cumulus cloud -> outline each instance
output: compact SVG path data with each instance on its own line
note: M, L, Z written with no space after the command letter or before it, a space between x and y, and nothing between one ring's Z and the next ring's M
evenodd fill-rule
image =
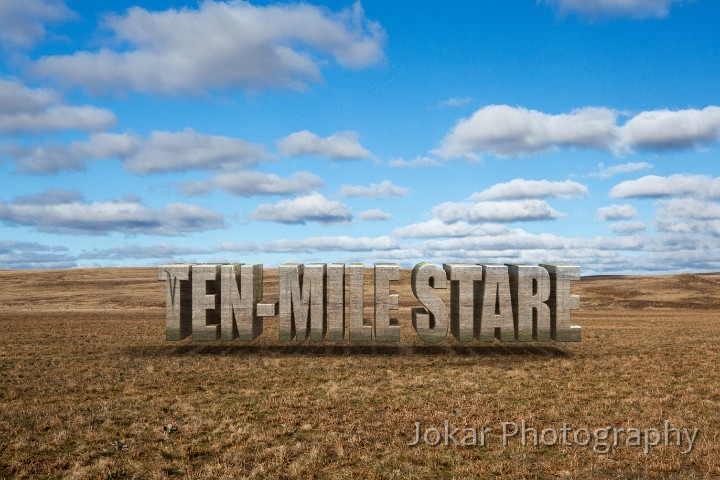
M57 23L72 19L76 16L61 0L3 0L0 10L0 43L6 48L31 48L44 38L46 34L45 24Z
M90 159L102 159L116 157L121 158L133 155L140 149L141 139L137 136L126 134L94 133L88 141L74 141L70 145L51 142L41 145L37 145L30 147L12 145L4 149L12 156L17 172L24 173L49 174L64 170L81 170L85 168L86 161Z
M720 205L716 202L687 198L681 198L679 199L673 199L661 202L661 207L658 213L658 217L666 216L678 218L689 218L703 220L707 220L720 219Z
M44 88L30 88L15 79L4 79L0 78L0 110L5 114L13 114L27 112L35 112L43 110L50 106L61 102L61 98L59 94L52 89Z
M52 142L44 145L38 145L30 147L18 145L10 145L3 147L3 150L10 155L14 163L16 172L21 173L47 174L65 170L81 170L85 168L85 161L73 152L71 148L66 145Z
M330 251L382 251L398 248L398 244L390 237L384 236L372 238L366 237L355 238L346 236L338 236L336 237L313 237L296 240L279 240L268 243L256 243L252 242L244 243L225 242L218 245L217 249L227 251L255 253L255 252L274 253L303 252L307 253Z
M705 234L675 234L669 233L653 237L642 235L622 234L616 237L598 237L594 238L568 237L546 233L536 234L515 228L496 235L478 235L465 238L451 238L439 240L430 240L407 244L387 252L358 253L353 256L353 261L398 261L408 267L421 260L439 263L483 263L569 263L581 265L584 274L605 273L654 273L692 270L696 271L720 268L720 249L715 238Z
M242 171L220 174L207 181L197 181L184 183L181 188L184 194L191 195L206 193L215 188L219 188L235 196L248 197L259 195L284 195L308 192L324 185L322 181L318 176L308 172L297 172L286 178L282 178L277 175L251 171Z
M20 195L16 196L13 203L25 205L41 205L64 204L83 201L82 195L77 191L65 189L50 189L43 192L35 194Z
M530 233L520 229L508 229L508 231L494 235L479 235L460 238L434 239L403 246L390 252L377 254L381 258L392 258L410 265L419 260L441 263L465 262L478 263L576 263L582 266L583 272L596 271L616 270L621 266L627 266L629 257L622 255L622 251L640 251L647 246L647 238L638 236L602 237L591 239L567 237L546 233L538 234Z
M392 219L392 215L379 209L369 209L357 213L357 217L362 220L369 221L384 221Z
M451 158L460 157L471 158L482 152L487 152L506 157L534 154L565 147L590 148L604 148L609 144L614 142L617 134L615 125L616 113L608 108L591 107L575 110L567 114L552 115L520 107L512 107L505 105L489 105L478 110L468 119L461 119L443 140L440 147L433 152L443 158Z
M446 202L433 207L433 219L396 228L392 233L398 238L438 238L442 237L473 238L511 235L518 230L514 230L502 224L519 221L550 220L563 215L553 209L545 200L531 199L515 199L500 201L478 201Z
M698 148L717 141L720 137L720 107L709 106L701 110L691 109L674 111L666 110L643 111L632 117L623 125L618 124L618 112L604 107L586 107L563 114L551 114L529 109L504 105L489 105L478 110L469 118L460 120L443 139L440 146L432 152L443 158L457 158L476 159L485 152L502 157L521 157L566 148L588 148L617 153L632 153L635 149L657 151L676 149Z
M621 129L621 142L629 148L636 148L652 150L680 149L695 148L716 141L720 138L720 107L714 106L709 106L701 110L691 109L672 111L668 109L642 112L629 120Z
M34 242L27 242L8 240L6 241L0 241L0 269L41 269L64 268L72 268L77 266L75 258L69 254L67 248L58 246L54 247L44 245Z
M503 225L493 225L496 230L453 238L432 239L400 244L399 248L385 252L357 253L352 257L354 261L397 261L406 266L411 266L418 261L429 261L437 263L519 263L523 264L550 263L568 263L581 265L584 274L607 273L669 273L681 271L717 270L720 266L720 245L716 242L720 234L720 222L703 220L708 226L701 230L702 223L686 224L683 228L690 229L689 233L667 231L655 236L641 234L644 228L642 222L618 222L613 225L618 236L588 238L570 237L547 233L533 233ZM456 224L446 224L437 219L417 225L418 237L448 237L446 227L453 228ZM471 227L486 227L490 224L466 225L466 231ZM393 234L399 237L397 229Z
M593 18L600 17L623 17L635 19L652 18L663 18L667 17L670 7L674 4L681 3L683 0L545 0L546 3L558 9L560 14L574 13Z
M269 158L269 154L264 146L229 137L200 134L189 128L179 132L153 131L147 139L132 134L95 133L86 141L75 141L69 145L50 143L45 145L32 147L13 147L8 150L13 158L17 170L22 173L53 173L63 170L82 170L88 160L97 159L117 158L122 161L126 170L141 175L156 173L182 171L193 169L210 170L225 170L246 167Z
M610 230L614 233L621 235L628 235L638 233L647 229L644 223L639 221L620 221L610 225Z
M16 197L12 202L0 201L0 222L9 225L19 225L32 227L40 231L69 234L105 235L112 232L135 234L178 235L189 232L220 228L225 223L220 215L196 205L176 203L160 208L148 208L133 199L102 202L85 202L80 195L72 195L66 191L48 191L35 196Z
M263 146L249 143L242 140L233 138L200 134L189 128L181 132L175 132L153 131L148 139L142 142L138 150L124 159L125 168L134 173L141 174L147 174L159 172L182 171L190 169L229 169L253 165L259 160L267 158L267 152Z
M358 134L355 132L340 132L325 138L318 137L318 135L306 130L293 133L277 141L278 148L283 155L290 157L294 157L308 155L320 155L335 160L341 160L364 159L372 157L372 154L361 145L358 140Z
M637 171L649 169L653 168L653 164L646 162L629 162L627 163L620 164L609 166L605 166L602 162L598 166L598 171L591 174L588 176L603 178L603 179L610 178L619 174L630 173Z
M622 237L587 239L575 237L566 237L547 233L535 234L519 229L515 229L509 234L460 238L453 238L437 240L428 240L423 244L425 248L437 251L446 252L451 255L453 251L492 250L507 250L511 249L524 250L560 250L568 252L574 249L613 250L638 250L642 248L642 243L638 238Z
M634 218L637 214L636 209L632 205L626 204L621 205L612 205L605 207L601 207L597 209L596 216L598 219L603 221L625 219Z
M337 12L303 3L256 6L244 1L221 2L205 0L196 8L169 9L155 12L139 7L130 8L124 15L106 16L105 25L123 47L116 50L103 48L96 52L78 51L71 55L44 56L35 63L34 71L39 75L57 77L69 84L80 85L93 92L120 91L136 91L166 94L196 94L215 89L241 88L250 91L271 88L304 88L307 84L321 80L320 68L330 57L344 68L359 69L377 63L384 58L385 33L380 25L366 18L360 3L356 2L352 8Z
M462 221L472 224L484 222L508 222L525 221L546 220L558 218L562 215L555 210L544 200L511 200L505 201L454 202L447 202L434 207L433 211L436 218L446 223Z
M408 195L409 189L395 185L390 180L384 180L379 183L372 183L368 186L354 185L344 185L341 187L340 194L345 197L387 198Z
M696 233L720 236L720 204L710 201L691 198L675 198L661 202L656 217L656 227L659 231L680 234L691 234Z
M491 235L498 235L510 233L511 229L505 225L490 223L485 223L478 225L472 225L463 221L459 221L448 224L436 218L427 221L396 228L393 232L394 235L401 238L425 238L448 237L461 237Z
M720 177L712 177L705 175L674 174L666 177L649 175L633 180L624 181L613 187L610 192L610 198L655 198L671 196L686 196L715 199L720 198Z
M405 160L401 158L389 160L389 165L394 168L410 168L433 167L438 167L442 165L442 163L435 159L431 157L424 156L422 157L418 157L411 160Z
M521 199L544 198L552 198L569 199L588 196L588 191L587 187L579 183L572 181L556 181L515 179L507 182L494 185L480 192L473 194L471 198L475 200Z
M99 131L114 126L116 122L115 114L108 110L87 105L75 106L63 104L60 95L53 90L45 88L31 88L14 79L6 79L0 78L0 133L12 135L26 133L37 133L70 130Z
M329 200L319 193L313 193L297 197L293 199L280 201L275 204L261 204L251 213L252 219L290 224L304 224L311 221L322 223L334 223L350 221L352 217L351 211L341 202Z

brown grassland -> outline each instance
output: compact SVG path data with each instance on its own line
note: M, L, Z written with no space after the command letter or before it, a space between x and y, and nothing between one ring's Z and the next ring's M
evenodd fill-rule
M720 478L720 274L643 277L588 277L572 286L581 297L581 310L573 312L573 322L583 327L581 344L462 344L450 341L431 346L420 341L411 325L410 308L417 305L409 287L409 272L404 271L399 285L401 344L344 345L279 343L276 320L266 320L265 332L255 343L164 341L164 286L151 268L0 271L0 478L327 478L457 478L501 476L515 478ZM674 445L654 447L647 455L638 447L621 445L602 455L583 445L521 446L517 440L504 447L500 440L501 423L524 421L534 428L559 428L565 423L574 428L660 428L667 419L675 426L701 429L692 453ZM440 427L446 419L454 426L491 427L487 447L406 445L414 436L415 422ZM266 271L266 301L277 295L276 272ZM367 317L371 317L372 292L367 291Z

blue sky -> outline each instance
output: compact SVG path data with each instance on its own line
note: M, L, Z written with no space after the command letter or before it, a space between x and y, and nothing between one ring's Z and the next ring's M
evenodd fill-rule
M149 265L172 262L308 262L393 261L408 267L419 261L478 263L579 263L584 273L658 273L720 270L720 181L717 164L720 135L720 3L710 0L550 0L503 2L427 2L387 1L293 3L204 1L101 2L45 0L5 0L0 7L0 176L0 268Z

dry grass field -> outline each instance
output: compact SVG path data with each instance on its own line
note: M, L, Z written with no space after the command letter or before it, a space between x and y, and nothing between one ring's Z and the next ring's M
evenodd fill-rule
M267 320L264 335L253 344L173 342L164 341L164 283L157 282L154 268L0 272L0 478L328 478L457 478L502 476L509 478L719 478L720 469L720 275L585 278L572 288L581 298L581 310L573 313L574 322L583 327L583 341L578 344L422 344L411 327L410 307L417 305L409 289L409 271L400 282L402 340L401 344L343 345L280 344L277 339L277 320ZM530 427L560 429L565 422L570 428L662 428L664 420L679 428L700 428L693 450L683 454L686 444L654 447L646 454L641 447L620 445L603 454L581 445L522 446L517 438L502 446L501 423L523 421ZM491 428L485 447L405 445L414 438L415 422L440 428L446 420L454 427ZM276 275L266 271L266 300L273 298Z

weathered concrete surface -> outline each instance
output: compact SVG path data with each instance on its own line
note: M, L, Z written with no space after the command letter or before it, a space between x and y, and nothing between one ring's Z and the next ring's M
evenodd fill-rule
M479 322L475 322L475 318L480 316L479 301L481 291L483 270L481 265L465 264L444 264L443 267L447 274L450 281L450 331L456 339L463 342L470 342L479 336Z
M515 331L508 273L508 267L504 265L482 265L483 277L483 291L479 334L477 338L481 341L492 341L496 338L501 341L506 342L515 341Z
M310 338L314 341L320 341L324 339L326 326L325 315L325 264L311 264L307 265L292 263L281 265L279 269L280 285L280 298L279 302L280 328L279 336L281 341L290 341L295 337L300 344Z
M350 263L348 267L349 299L348 319L349 329L349 338L350 342L368 342L372 341L372 321L364 318L363 310L364 300L364 265L361 263Z
M192 341L212 341L220 339L220 265L192 265Z
M448 333L448 319L447 306L433 291L433 289L446 289L448 281L446 271L439 265L427 263L419 263L413 268L411 276L411 287L416 299L426 308L412 308L412 323L417 333L422 340L429 343L434 343L444 340Z
M157 281L166 281L166 341L179 341L191 335L192 331L192 297L191 274L191 265L184 264L182 265L162 265L157 267Z
M390 281L399 281L400 277L400 270L398 264L393 264L377 263L374 268L375 276L375 318L374 322L375 332L375 340L379 342L400 342L400 327L397 318L390 317L390 310L398 310L399 306L399 298L397 293L390 293Z
M326 340L330 342L343 342L345 335L345 265L341 263L332 263L327 266L327 306L326 310L327 314L327 335Z
M253 264L251 265L222 265L221 270L221 340L231 340L237 338L244 341L251 341L258 337L263 331L263 320L257 313L257 302L262 299L263 289L263 264Z
M547 270L539 266L517 265L508 265L510 277L513 311L518 341L549 341L551 337L551 319L549 306L544 302L548 300L551 291L550 278Z
M547 270L551 280L551 291L548 303L551 314L551 339L560 342L576 342L581 340L581 327L576 325L571 325L570 318L571 310L580 309L580 297L577 295L571 295L571 282L576 281L580 279L580 266L574 266L554 265L543 264L539 265Z

